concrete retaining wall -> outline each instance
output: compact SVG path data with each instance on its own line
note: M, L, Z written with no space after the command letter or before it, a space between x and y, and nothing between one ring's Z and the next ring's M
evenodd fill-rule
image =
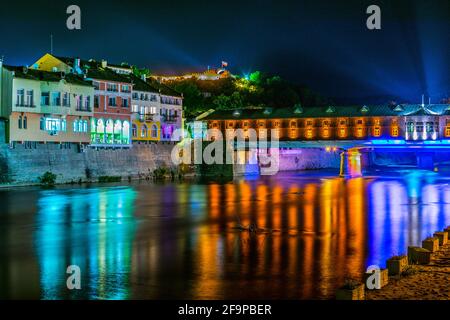
M25 145L16 145L14 149L5 144L0 144L0 182L8 181L12 183L38 183L38 177L47 171L57 174L57 182L62 183L83 180L81 181L95 180L100 176L120 176L124 178L135 177L141 174L147 174L157 168L163 166L172 167L171 152L173 145L165 144L135 145L130 149L119 149L115 150L101 149L97 150L89 148L82 151L75 144L63 149L60 144L39 144L27 149Z

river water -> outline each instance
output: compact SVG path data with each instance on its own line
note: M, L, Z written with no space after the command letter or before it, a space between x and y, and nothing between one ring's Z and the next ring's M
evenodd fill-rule
M348 180L333 177L335 172L282 173L275 176L246 177L230 182L135 183L119 185L62 186L54 189L26 188L0 190L0 299L225 299L322 299L333 298L335 290L348 277L359 278L368 265L385 266L385 260L391 256L405 253L408 245L419 245L422 239L450 224L450 179L431 172L404 170ZM66 281L69 276L66 272L68 265L77 265L81 272L81 290L67 290ZM241 230L249 225L258 228L257 232Z

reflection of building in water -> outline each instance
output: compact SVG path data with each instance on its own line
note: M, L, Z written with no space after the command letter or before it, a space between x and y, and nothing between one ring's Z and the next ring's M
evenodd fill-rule
M128 297L129 275L131 260L131 248L134 235L135 223L133 213L135 193L131 188L109 188L68 191L60 190L43 191L38 203L38 211L36 217L39 228L35 233L35 245L41 271L41 278L42 298L47 299L72 298L103 298L122 299ZM66 268L70 265L76 265L81 268L82 280L82 290L69 291L66 287Z

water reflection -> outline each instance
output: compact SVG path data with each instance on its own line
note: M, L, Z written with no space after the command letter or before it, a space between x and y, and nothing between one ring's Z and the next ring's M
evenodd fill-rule
M128 278L130 273L132 244L135 228L134 214L133 210L135 194L130 188L103 188L101 189L73 190L68 192L57 190L41 191L37 206L36 220L37 228L34 235L34 243L40 270L41 296L45 299L78 298L122 299L128 298L129 284ZM66 285L66 268L70 265L76 265L80 267L82 272L81 282L85 289L68 291Z
M99 298L104 299L155 298L219 299L224 298L281 298L296 299L332 297L335 289L348 276L359 277L368 265L377 264L383 266L387 257L404 252L408 244L418 245L423 238L450 223L450 181L433 173L404 172L398 177L357 178L348 180L321 175L287 174L250 180L242 179L232 183L136 184L129 187L112 187L73 189L38 190L27 192L0 192L0 199L6 210L0 214L0 256L0 295L8 298L29 297L49 299L68 298ZM82 291L67 291L65 269L73 263L82 268ZM261 231L255 234L238 229L255 224ZM17 270L28 270L18 277ZM26 206L20 205L25 199L30 203ZM21 258L25 251L27 259Z

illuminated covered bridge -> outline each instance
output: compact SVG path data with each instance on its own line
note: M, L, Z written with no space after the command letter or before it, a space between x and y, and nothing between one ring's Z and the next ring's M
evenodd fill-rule
M341 175L357 175L361 173L360 162L360 151L383 150L387 152L401 152L410 151L416 153L418 167L433 169L433 157L436 152L450 151L450 104L402 104L395 105L320 107L313 107L303 108L299 106L292 108L255 108L236 110L217 110L200 120L206 121L208 129L216 129L209 133L209 139L214 140L224 137L227 129L238 129L243 138L249 140L254 135L260 140L265 138L269 141L278 140L278 149L300 149L304 148L329 149L341 151ZM353 171L349 169L355 167Z

